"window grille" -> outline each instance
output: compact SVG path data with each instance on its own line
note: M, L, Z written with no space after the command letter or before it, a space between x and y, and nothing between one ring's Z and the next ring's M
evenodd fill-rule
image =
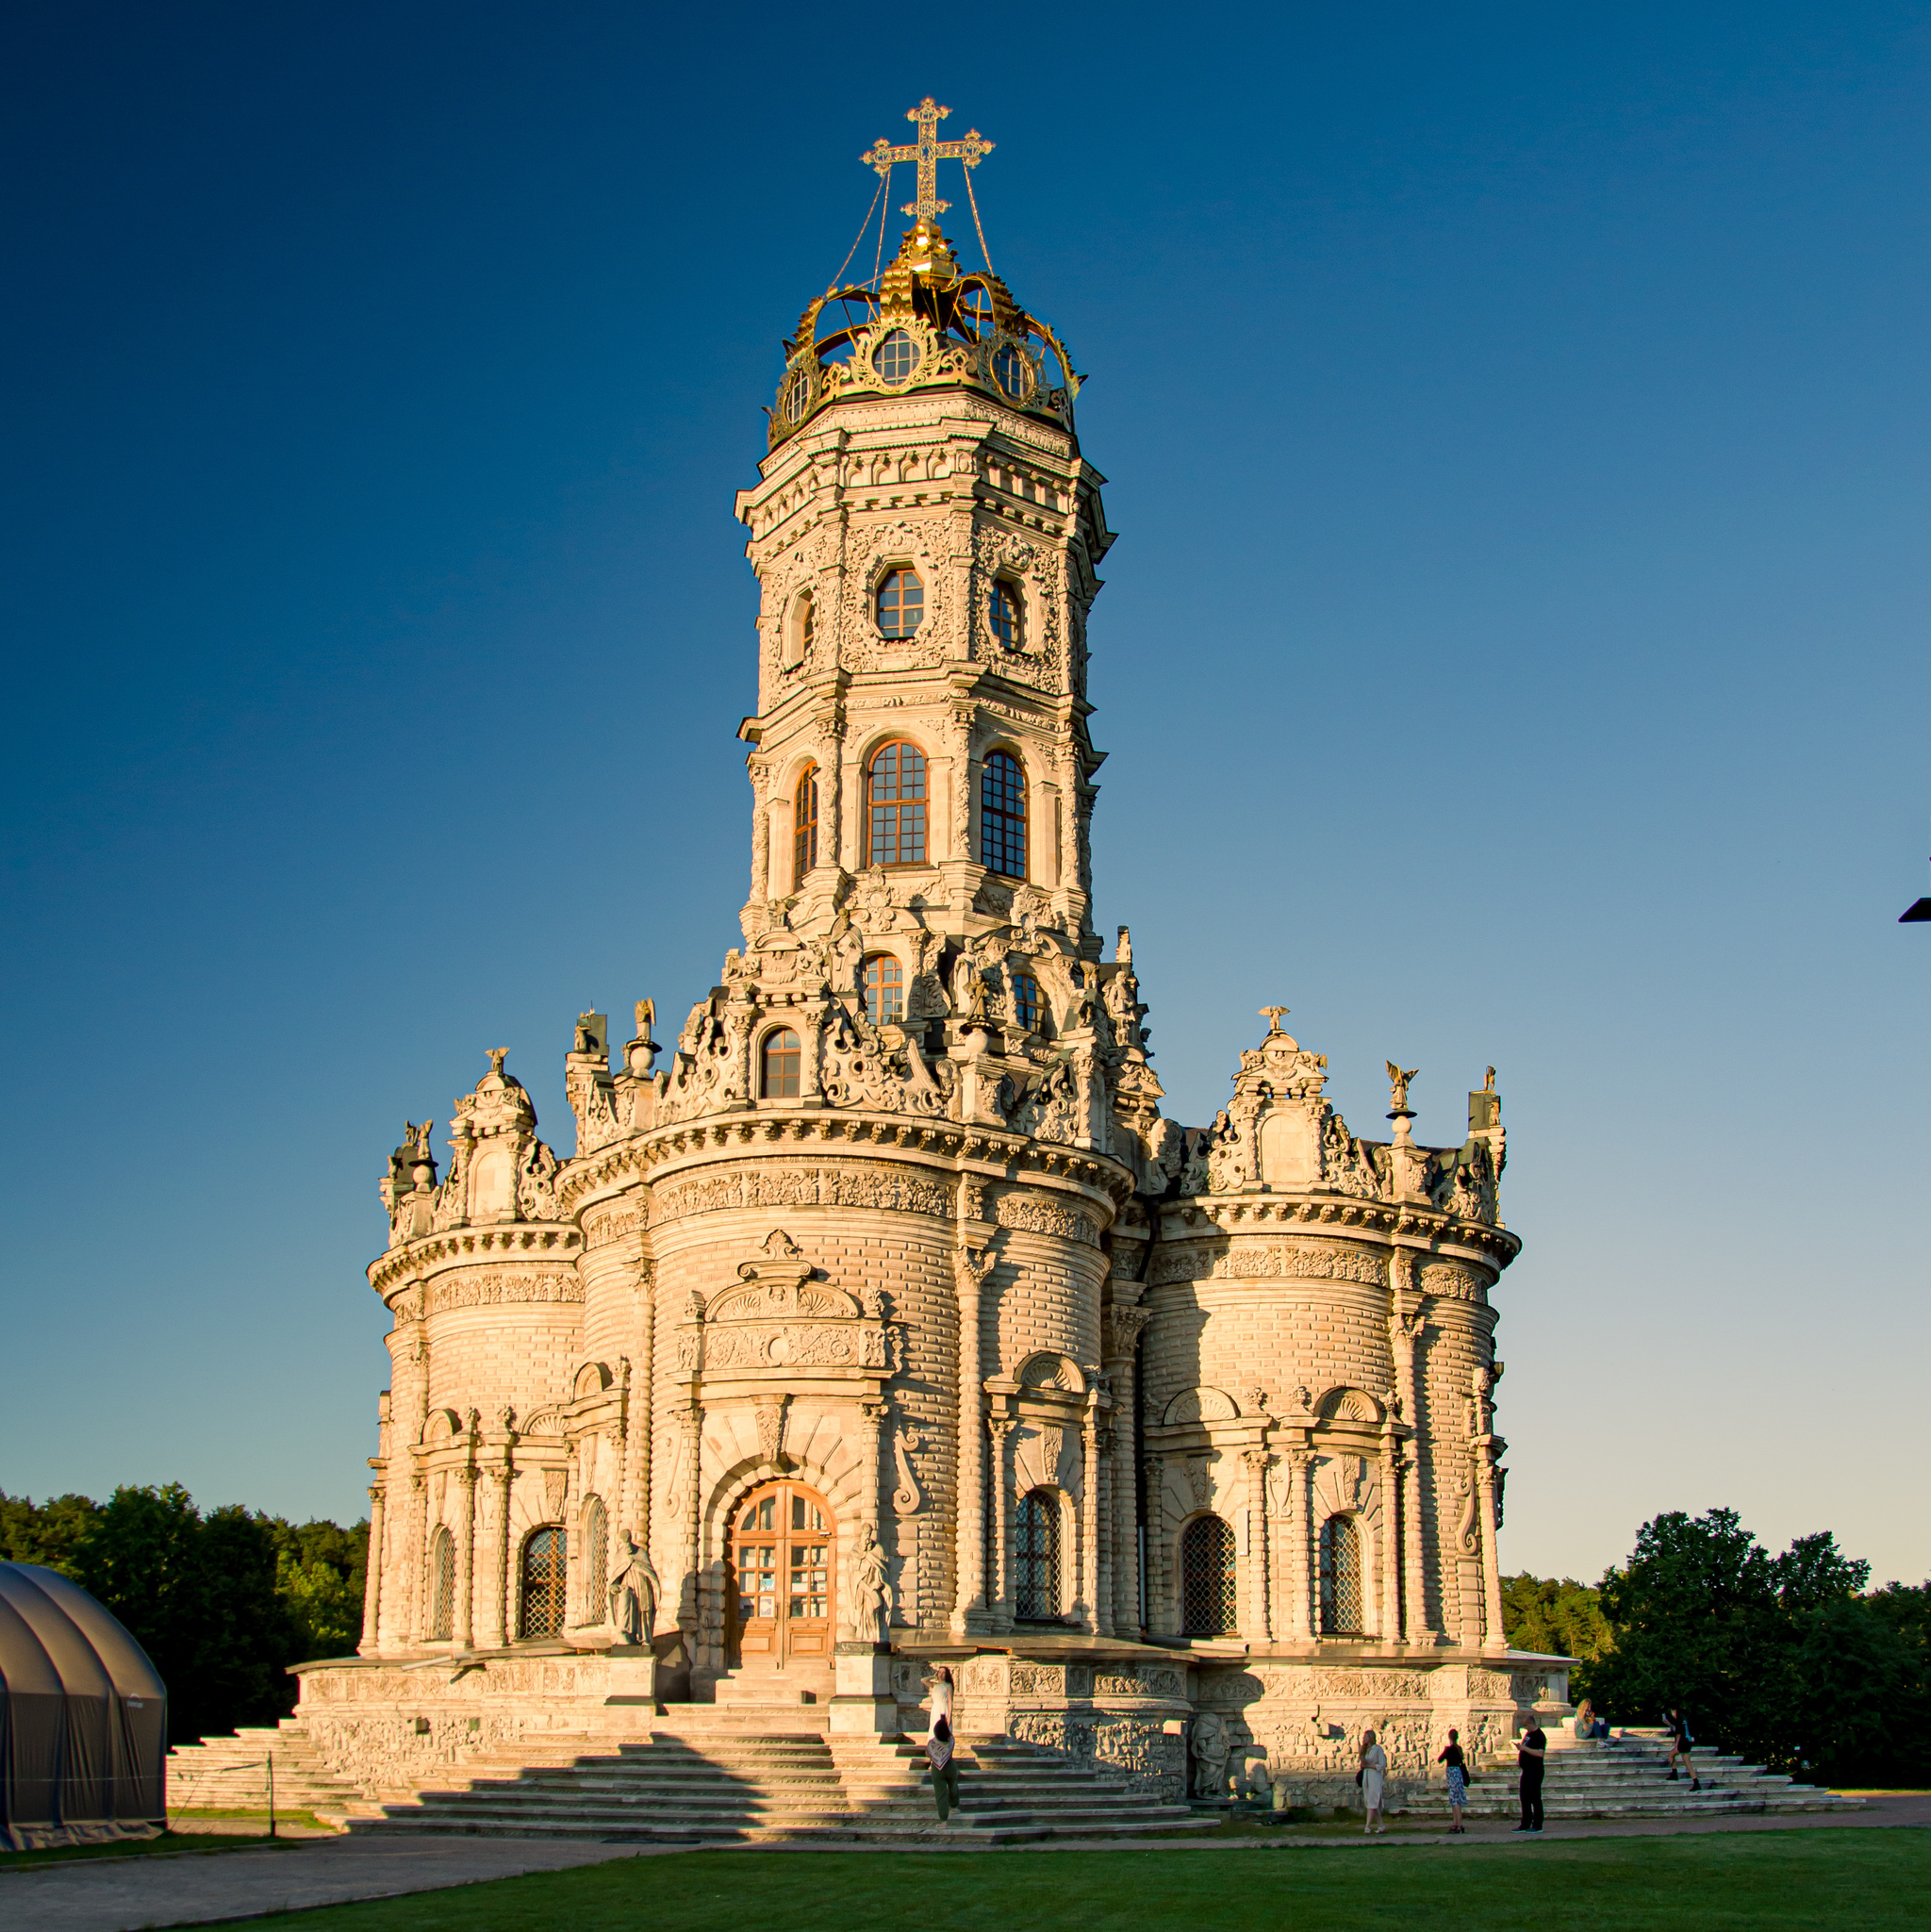
M1363 1628L1360 1529L1352 1518L1336 1514L1323 1524L1319 1538L1319 1579L1322 1635L1361 1635Z
M1015 1021L1029 1032L1039 1031L1043 1009L1043 1000L1037 982L1030 973L1019 971L1012 975Z
M1011 586L1001 581L993 585L988 597L988 621L994 636L1001 646L1010 650L1021 649L1023 640L1021 607L1017 593Z
M437 1527L431 1544L431 1613L428 1636L432 1641L448 1641L454 1637L455 1581L455 1553L454 1537L447 1527Z
M585 1598L581 1622L592 1625L602 1623L608 1612L603 1597L607 1579L608 1558L607 1519L604 1504L595 1494L586 1499L580 1519L580 1550L584 1576L580 1587Z
M902 965L894 955L873 953L866 958L864 964L864 995L866 1016L876 1025L898 1023L904 1018L905 1005Z
M797 1098L800 1092L801 1049L800 1036L790 1029L780 1029L767 1035L762 1049L761 1094L766 1098Z
M894 741L880 748L872 756L867 770L867 866L923 865L926 861L926 763L923 753L909 742Z
M1185 1635L1229 1635L1237 1629L1237 1618L1233 1536L1230 1526L1217 1515L1197 1517L1185 1527L1181 1541L1182 1625Z
M522 1554L520 1602L519 1635L524 1639L550 1637L559 1634L565 1622L567 1570L565 1537L562 1527L552 1525L536 1529L525 1542Z
M982 769L981 824L982 863L998 874L1022 880L1027 876L1025 774L1017 760L1005 751L994 751L985 758Z
M923 614L923 588L921 580L914 569L902 568L888 572L880 583L876 599L877 622L881 633L888 639L902 639L912 636L919 627Z
M813 765L800 778L794 796L793 890L802 890L808 873L817 863L818 816L818 772Z
M872 363L881 379L888 385L907 381L916 370L921 358L920 347L911 335L901 329L894 329L883 338L872 354Z
M1055 1492L1039 1488L1027 1494L1018 1503L1015 1530L1015 1554L1016 1576L1016 1613L1019 1618L1036 1620L1061 1615L1061 1573L1060 1513Z

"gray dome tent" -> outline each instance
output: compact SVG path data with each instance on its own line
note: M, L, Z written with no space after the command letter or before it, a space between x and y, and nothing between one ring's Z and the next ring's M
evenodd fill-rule
M17 1850L152 1835L165 1825L166 1691L156 1669L137 1641L99 1602L67 1577L43 1566L0 1561L0 1833Z

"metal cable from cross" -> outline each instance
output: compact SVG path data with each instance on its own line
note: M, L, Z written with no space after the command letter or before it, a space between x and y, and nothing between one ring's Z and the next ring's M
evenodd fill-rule
M860 159L885 179L896 162L916 162L917 169L917 195L916 203L902 206L901 212L917 220L935 222L937 214L949 208L950 204L936 197L936 164L942 158L959 159L969 171L996 145L982 139L972 128L963 140L940 141L936 137L937 123L951 112L929 95L915 109L907 110L906 118L918 125L918 140L913 145L893 145L882 137Z

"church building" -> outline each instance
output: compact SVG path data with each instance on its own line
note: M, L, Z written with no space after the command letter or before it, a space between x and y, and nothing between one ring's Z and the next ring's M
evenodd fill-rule
M916 171L910 226L880 274L811 300L787 339L757 481L736 500L759 588L757 714L746 719L750 893L716 981L614 1037L603 1014L578 1015L565 1061L575 1147L553 1154L503 1051L457 1101L440 1161L428 1124L410 1127L382 1185L389 1239L368 1278L394 1319L371 1492L372 1536L361 1654L305 1668L301 1717L343 1769L433 1759L563 1726L640 1736L680 1705L798 1708L834 1735L923 1735L932 1673L951 1667L960 1731L1019 1738L1172 1790L1264 1760L1275 1780L1349 1782L1364 1724L1417 1775L1453 1726L1485 1749L1567 1694L1560 1660L1511 1656L1501 1628L1494 1286L1520 1245L1497 1214L1506 1144L1493 1076L1471 1083L1465 1141L1433 1148L1411 1139L1408 1071L1393 1065L1386 1132L1359 1135L1325 1097L1329 1063L1264 1014L1211 1124L1170 1119L1150 1057L1147 992L1126 926L1098 923L1089 834L1101 753L1089 735L1089 618L1114 536L1075 422L1081 380L1058 335L941 229L937 162L977 166L991 143L937 139L943 108L924 102L915 142L863 157Z

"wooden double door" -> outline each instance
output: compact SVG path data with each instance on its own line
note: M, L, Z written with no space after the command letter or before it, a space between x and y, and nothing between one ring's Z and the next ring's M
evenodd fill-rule
M801 1484L777 1481L754 1492L734 1511L728 1560L732 1662L735 1667L764 1662L779 1668L794 1660L829 1662L833 1653L835 1521L820 1495Z

